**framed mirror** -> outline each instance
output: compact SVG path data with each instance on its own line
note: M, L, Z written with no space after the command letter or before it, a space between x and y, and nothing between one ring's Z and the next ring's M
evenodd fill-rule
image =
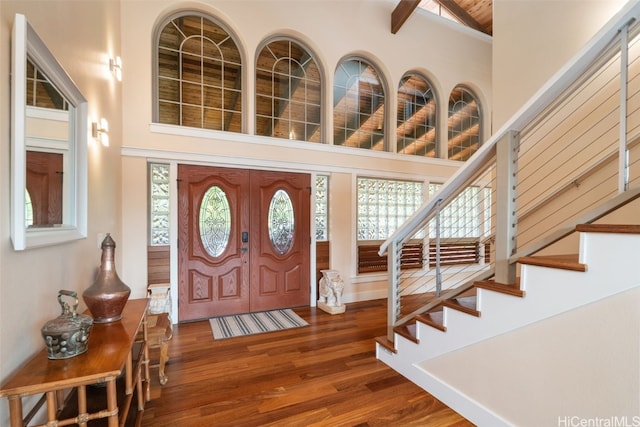
M84 238L87 234L87 143L88 131L87 102L72 80L27 21L24 15L16 14L14 22L12 46L11 113L12 117L11 142L11 238L15 250L58 244Z

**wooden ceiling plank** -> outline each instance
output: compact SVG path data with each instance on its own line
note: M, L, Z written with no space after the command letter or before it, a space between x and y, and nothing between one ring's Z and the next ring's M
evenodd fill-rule
M400 29L419 4L421 0L400 0L399 2L393 11L391 17L391 30L392 34L396 34Z
M434 0L437 2L450 13L456 17L466 25L470 27L486 34L487 32L483 26L470 15L453 0Z

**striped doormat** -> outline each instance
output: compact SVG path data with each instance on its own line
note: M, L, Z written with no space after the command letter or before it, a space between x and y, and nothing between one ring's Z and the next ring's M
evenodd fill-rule
M213 334L214 339L221 339L287 329L308 326L307 322L290 309L284 309L282 310L276 310L217 317L209 319Z

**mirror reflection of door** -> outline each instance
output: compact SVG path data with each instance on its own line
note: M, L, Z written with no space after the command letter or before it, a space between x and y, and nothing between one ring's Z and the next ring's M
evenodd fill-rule
M178 297L179 317L181 321L201 319L223 315L308 305L310 301L310 175L304 174L180 165L178 169L178 272L179 276Z
M27 228L46 227L63 224L64 184L65 155L70 152L72 134L69 124L69 104L44 73L28 58L27 62L25 143L26 149L26 172L27 214L26 224Z
M62 224L62 198L63 176L63 155L58 153L51 153L32 151L27 151L26 160L26 188L31 205L31 223L26 225L29 227L44 227Z

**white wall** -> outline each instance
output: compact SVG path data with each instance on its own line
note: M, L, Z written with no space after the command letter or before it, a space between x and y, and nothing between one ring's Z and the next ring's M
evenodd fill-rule
M460 30L435 15L416 12L395 36L390 31L390 15L397 2L393 0L248 1L208 1L181 3L166 1L126 1L122 2L123 60L124 65L123 96L124 133L123 152L125 157L223 165L237 167L330 173L330 212L331 268L339 270L345 282L345 302L386 296L386 275L365 278L356 277L355 222L355 178L357 174L387 178L432 179L441 182L457 169L458 163L445 160L435 160L331 146L332 115L329 108L325 113L327 144L315 144L217 132L197 131L168 134L176 129L150 125L152 113L152 53L154 25L174 10L195 8L222 19L238 36L240 48L244 53L246 116L246 133L253 133L254 96L254 69L256 49L264 39L276 34L292 35L308 45L317 55L326 80L325 105L332 106L333 71L342 57L354 54L362 55L378 65L387 83L387 98L391 107L389 125L395 122L395 91L404 73L411 70L421 71L430 77L440 100L446 105L449 93L456 85L466 84L475 90L487 111L491 110L491 41L486 36ZM140 209L141 201L146 200L146 188L138 183L145 162L126 160L123 169L123 226L125 230L125 277L136 283L144 282L146 275L146 218L140 212L130 213L130 205ZM490 129L490 114L485 114L484 129L487 135ZM446 113L439 122L444 130L446 125Z
M108 56L120 51L119 3L110 1L91 2L67 1L4 1L0 2L0 346L0 382L4 381L23 361L45 347L39 331L46 321L60 315L60 308L56 298L59 289L75 290L80 294L94 281L100 257L97 240L97 233L111 232L118 246L116 250L116 266L122 265L120 199L121 86L111 78L108 68ZM90 140L88 151L88 238L67 244L15 252L10 241L10 120L10 60L11 32L15 13L22 13L55 55L87 99L90 120L105 116L110 124L110 147L103 147ZM0 399L0 425L8 425L9 419L7 399Z
M640 391L638 387L640 375L640 342L638 338L640 321L640 287L600 301L456 351L421 364L430 373L478 404L486 407L512 425L525 427L554 426L612 425L612 417L618 417L622 425L631 426L640 424ZM601 424L586 424L589 419L599 419Z
M627 2L623 0L493 0L493 129L498 129L550 78Z

